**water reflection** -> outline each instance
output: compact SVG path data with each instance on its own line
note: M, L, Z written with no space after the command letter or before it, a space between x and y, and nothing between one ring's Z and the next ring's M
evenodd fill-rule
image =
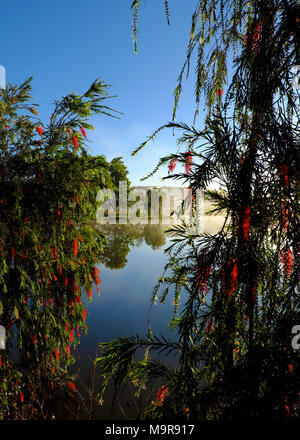
M154 250L156 250L164 246L166 242L166 234L163 232L169 227L164 225L153 225L149 224L143 225L140 224L136 225L128 224L124 225L118 224L113 225L99 225L98 228L107 236L107 242L104 246L103 251L100 258L100 262L104 264L107 269L121 269L125 267L128 261L127 257L132 247L140 247L145 243Z

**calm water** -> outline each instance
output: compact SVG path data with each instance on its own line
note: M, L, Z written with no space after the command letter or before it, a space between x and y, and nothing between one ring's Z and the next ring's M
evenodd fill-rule
M92 302L88 306L88 315L86 321L89 329L88 334L81 337L81 342L76 351L79 358L80 374L83 381L87 383L89 370L92 364L91 359L95 359L98 344L122 336L136 335L145 336L147 332L147 320L152 292L158 277L162 274L164 265L167 261L167 256L163 251L170 243L170 239L163 231L167 226L155 225L110 225L102 228L107 236L108 242L104 249L104 254L98 266L101 272L100 297L95 289ZM173 314L172 293L166 303L152 306L151 313L151 327L154 334L174 338L174 333L167 328ZM214 232L219 229L222 224L222 217L206 220L205 232ZM175 356L166 358L159 356L168 366L173 366L176 362Z

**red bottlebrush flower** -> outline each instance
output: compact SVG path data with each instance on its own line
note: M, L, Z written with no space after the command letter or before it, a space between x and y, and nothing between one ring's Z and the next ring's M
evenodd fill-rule
M73 251L75 256L77 255L78 251L78 243L76 239L73 239Z
M29 219L29 217L25 217L24 220L25 223L28 223Z
M35 334L31 336L32 342L35 344L37 344L37 335Z
M30 295L25 295L24 300L23 299L24 304L27 304L29 296Z
M70 348L71 347L67 346L66 345L65 350L67 354L67 357L69 357L70 353Z
M59 274L62 275L62 267L59 263L58 267L59 269Z
M51 296L49 299L49 304L52 308L53 304L53 299Z
M217 96L222 96L224 92L223 89L216 89L216 92Z
M69 327L69 325L67 321L66 324L65 328L68 333Z
M60 357L58 349L55 349L54 354L56 359L59 360Z
M86 139L87 137L85 128L81 126L80 128L81 132Z
M69 387L71 391L76 392L76 387L74 383L69 381L68 383L68 387Z
M228 295L230 297L236 288L238 276L238 269L236 259L231 260L233 261L229 261L225 264L223 266L221 270L222 272L222 289L223 293Z
M51 254L52 258L56 259L58 258L57 249L55 246L51 246Z
M42 127L38 126L37 125L36 130L41 136L43 134L43 130Z
M79 203L79 199L78 195L76 195L75 194L74 199L77 204Z
M171 159L168 166L169 170L169 171L171 174L174 170L176 166L177 162L177 158L172 158L174 159Z
M100 294L100 288L98 286L97 290L99 296ZM101 282L101 281L100 280L100 282Z
M74 335L74 328L72 328L69 333L69 342L72 342Z
M231 284L230 288L228 292L228 296L231 296L233 292L236 288L238 276L238 271L237 264L235 259L233 259L232 262L234 264L233 266L232 273Z
M85 308L82 313L82 316L84 323L87 315L87 311Z
M56 373L55 372L55 367L53 367L52 370L52 374Z
M260 39L261 31L262 27L261 24L258 24L255 29L254 36L253 34L252 41L252 50L256 50L259 49L258 44Z
M24 396L23 392L20 391L20 400L22 404L24 401Z
M78 141L76 137L77 136L73 136L72 138L72 142L76 150L78 149Z
M68 284L68 277L66 277L65 280L65 286L69 285Z
M11 248L11 256L13 261L15 257L15 252L16 254L15 249L16 248Z
M288 370L291 374L293 371L293 366L294 365L290 364L288 366Z
M93 292L91 287L88 291L87 289L87 292L86 292L89 299L92 299Z
M168 393L168 387L164 386L161 386L158 391L157 393L156 404L161 406L162 405L163 405L165 399Z
M38 250L41 251L42 249L40 243L38 246Z
M77 292L79 290L79 286L77 284L75 280L73 280L73 292Z
M80 295L77 295L75 299L78 304L81 304L81 299Z
M72 300L71 299L70 304L72 311L74 310L74 301Z
M95 266L93 270L94 272L94 277L96 284L96 285L100 285L101 281L99 277L99 271L100 273L99 269Z
M244 211L243 216L243 237L244 241L248 241L249 231L250 213L250 206L247 206Z
M2 358L0 356L0 369L2 365Z
M290 249L285 249L280 252L281 256L282 265L284 274L288 276L290 276L293 263L293 257L292 253Z
M52 277L53 281L57 281L57 278L55 274L53 274Z
M78 233L78 238L80 242L83 242L83 239L81 235L79 234Z
M69 127L68 130L69 134L72 134L72 131Z
M185 170L186 174L188 174L189 175L191 171L192 163L192 152L190 151L185 153Z

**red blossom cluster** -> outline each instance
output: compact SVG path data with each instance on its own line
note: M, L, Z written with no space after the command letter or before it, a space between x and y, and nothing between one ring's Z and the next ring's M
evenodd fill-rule
M163 405L165 399L168 393L168 387L167 387L163 385L163 386L160 387L157 393L156 404L160 406Z
M170 174L171 173L172 173L176 167L177 162L177 158L172 158L174 159L171 159L168 166Z
M193 152L189 151L185 153L185 171L187 175L190 175L192 164L192 153Z
M237 234L240 239L242 238L244 242L247 242L249 237L250 214L251 210L251 209L249 205L243 209L239 211L237 221Z
M293 255L290 249L288 248L284 249L282 249L280 253L282 265L283 273L288 276L290 276L293 264Z
M258 24L255 29L253 33L251 31L247 32L247 33L244 39L244 44L246 48L248 45L248 38L251 42L251 49L252 51L257 50L255 51L259 52L259 42L261 34L262 27L261 24Z
M227 294L230 297L235 289L236 289L238 277L238 268L236 259L235 258L230 261L228 261L223 265L222 270L222 287L223 293Z

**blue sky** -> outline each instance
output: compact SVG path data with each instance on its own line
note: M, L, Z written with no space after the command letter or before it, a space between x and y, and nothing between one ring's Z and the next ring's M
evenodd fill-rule
M118 96L110 101L110 105L124 114L120 120L104 117L92 118L96 129L88 134L94 154L105 154L109 160L116 156L123 156L130 173L132 184L141 184L139 180L154 168L159 158L176 150L176 140L171 131L163 133L155 143L151 143L134 158L129 154L156 129L162 124L172 119L173 94L179 71L184 61L192 14L197 1L170 0L171 24L167 25L162 0L143 0L139 15L138 54L134 54L132 34L132 13L129 0L89 0L84 2L80 0L15 0L1 5L1 49L0 64L6 68L6 81L19 84L33 75L34 101L40 105L40 116L45 122L53 108L53 101L71 92L83 93L97 77L112 85L111 93ZM177 119L192 125L194 113L193 76L185 84ZM160 176L167 174L167 169L147 181L143 184L161 184Z

